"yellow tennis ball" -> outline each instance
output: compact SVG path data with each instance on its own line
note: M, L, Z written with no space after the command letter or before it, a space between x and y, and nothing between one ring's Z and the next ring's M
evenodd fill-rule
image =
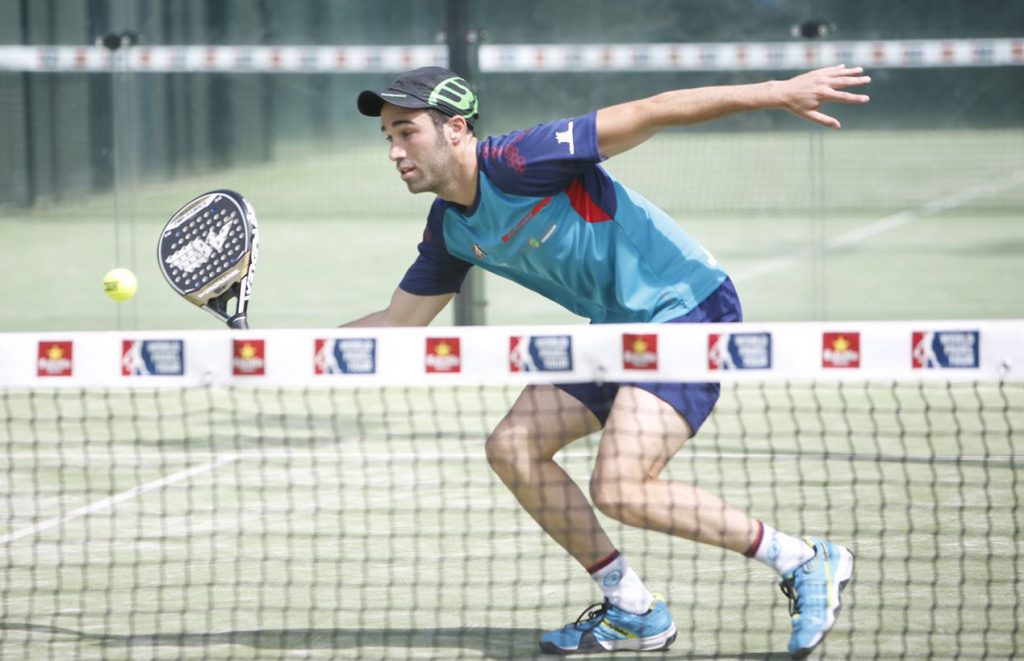
M138 288L138 284L137 279L133 272L128 269L119 267L111 270L105 275L103 283L105 292L108 297L115 301L122 302L131 299L135 294Z

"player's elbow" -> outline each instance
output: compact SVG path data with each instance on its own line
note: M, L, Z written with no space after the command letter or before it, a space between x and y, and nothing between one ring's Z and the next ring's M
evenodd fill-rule
M395 293L389 305L384 312L391 326L399 326L412 327L429 325L453 297L454 293L449 293L437 295L414 295L399 289Z
M382 317L385 322L383 325L390 327L416 327L429 325L430 319L425 320L414 313L400 310L392 310L389 308L382 311Z

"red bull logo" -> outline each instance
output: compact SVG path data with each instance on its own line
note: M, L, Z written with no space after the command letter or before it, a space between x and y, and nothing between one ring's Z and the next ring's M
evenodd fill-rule
M849 368L856 369L860 367L860 334L856 332L823 332L822 367L827 369L838 368Z
M73 372L73 343L69 341L40 341L38 345L37 370L37 377L70 377Z
M623 334L623 368L627 370L658 370L658 354L657 350L658 338L656 334L628 334Z
M265 376L265 341L261 339L247 339L243 340L235 339L233 343L232 362L232 373L236 376Z
M427 373L457 373L461 371L460 338L426 338L426 347L425 368Z

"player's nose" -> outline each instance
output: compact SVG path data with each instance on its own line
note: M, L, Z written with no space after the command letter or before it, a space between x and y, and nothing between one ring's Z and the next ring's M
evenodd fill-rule
M402 148L396 144L392 143L389 150L389 157L391 161L397 162L402 159L406 157L406 151Z

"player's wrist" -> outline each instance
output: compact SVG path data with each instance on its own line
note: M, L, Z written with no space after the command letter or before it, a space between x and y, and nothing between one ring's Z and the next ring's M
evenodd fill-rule
M762 109L784 109L788 108L784 92L784 84L782 81L772 80L757 84L759 91L758 98L759 102L758 107Z

